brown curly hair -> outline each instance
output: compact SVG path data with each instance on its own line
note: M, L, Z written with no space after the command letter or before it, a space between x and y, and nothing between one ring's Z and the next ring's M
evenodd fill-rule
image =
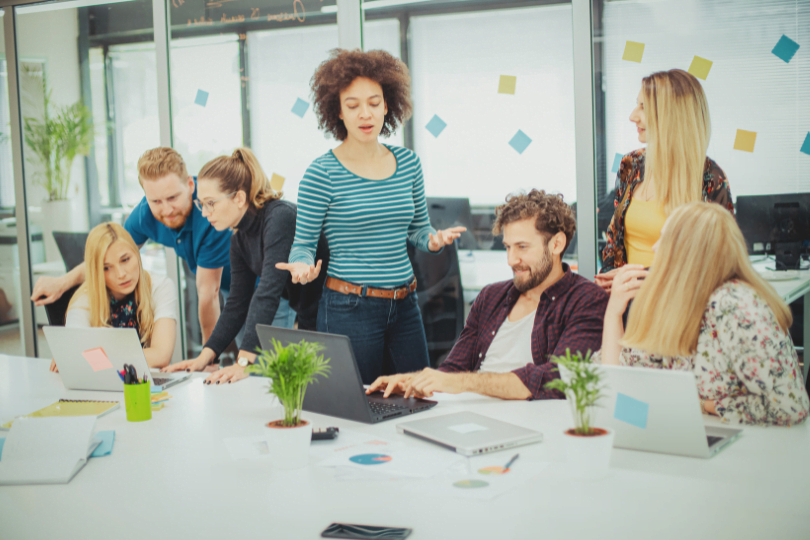
M562 194L548 194L543 190L532 189L529 193L511 194L506 197L506 204L499 206L494 210L496 218L492 230L494 235L501 235L504 226L513 222L536 217L535 225L537 230L549 241L553 235L563 231L566 237L566 244L561 256L570 244L576 230L576 218L573 210L568 204L564 202Z
M314 111L318 119L318 128L332 134L337 140L344 141L348 135L346 127L339 116L341 112L340 93L359 77L367 78L381 85L384 100L388 109L380 135L386 137L393 133L402 123L411 117L413 108L411 97L411 81L408 68L404 63L386 51L378 50L364 52L359 49L354 50L332 49L329 58L319 65L312 77L310 83L314 101Z

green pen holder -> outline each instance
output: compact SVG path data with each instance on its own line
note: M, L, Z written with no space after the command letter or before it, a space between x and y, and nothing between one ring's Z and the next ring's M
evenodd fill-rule
M124 392L127 420L131 422L137 422L151 420L152 417L150 383L148 380L146 383L138 384L124 384Z

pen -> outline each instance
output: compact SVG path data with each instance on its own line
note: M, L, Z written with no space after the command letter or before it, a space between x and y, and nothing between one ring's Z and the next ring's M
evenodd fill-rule
M122 371L118 372L118 371L116 372L121 379L121 380L125 382L124 372Z
M519 455L520 454L515 454L509 461L505 466L503 471L504 473L509 471L510 470L510 466L518 459Z

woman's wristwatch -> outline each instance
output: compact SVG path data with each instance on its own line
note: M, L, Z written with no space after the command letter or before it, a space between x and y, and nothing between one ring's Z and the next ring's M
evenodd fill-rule
M249 359L246 357L239 357L236 364L242 367L246 367L251 364L250 363Z

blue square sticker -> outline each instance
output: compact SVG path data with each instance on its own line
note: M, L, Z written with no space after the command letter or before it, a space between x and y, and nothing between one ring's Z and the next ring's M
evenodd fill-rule
M518 131L509 142L509 145L520 154L522 154L530 144L532 141L522 130L518 130Z
M810 155L810 133L809 131L800 150L803 153Z
M614 157L613 167L612 165L611 173L618 173L620 168L621 162L623 158L623 154L620 153L616 153Z
M434 137L438 137L447 125L441 118L434 114L434 115L425 127Z
M303 118L309 106L309 103L298 97L292 109L292 113L302 118Z
M195 104L205 107L209 96L209 93L200 89L198 89L195 100Z
M646 429L649 408L649 404L621 393L617 393L616 403L614 411L614 418L642 429Z
M797 43L783 34L772 51L772 53L788 64L800 47L798 43Z

